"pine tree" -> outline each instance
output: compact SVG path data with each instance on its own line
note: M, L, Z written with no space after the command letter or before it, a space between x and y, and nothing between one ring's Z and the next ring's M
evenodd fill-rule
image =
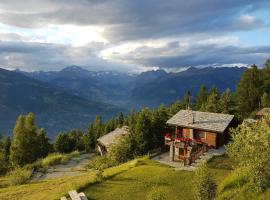
M91 123L87 130L85 134L84 135L83 139L84 141L84 145L87 152L89 152L95 149L97 140L96 141L96 137L94 131L94 125L92 124Z
M69 134L60 133L56 136L54 144L55 151L62 153L68 153L72 151L72 146L71 141L68 135Z
M196 97L195 104L195 108L196 110L200 110L202 107L203 103L205 103L207 99L208 93L207 95L207 90L205 86L206 85L201 85L201 86L198 93Z
M153 148L161 147L163 145L164 141L164 136L167 131L166 121L168 120L169 116L168 112L164 105L161 105L157 110L153 111L152 116L152 127L153 139L152 137Z
M6 162L9 163L10 150L11 146L11 140L9 136L7 137L6 137L3 143L3 148Z
M215 112L215 113L219 112L218 97L218 92L216 87L214 86L213 86L210 91L210 93L205 104L203 104L201 110L204 111L211 112Z
M173 116L174 115L182 109L183 109L183 105L180 100L178 100L172 104L171 105L169 108L169 112L170 116Z
M13 131L13 140L11 145L10 156L10 160L12 165L15 166L19 165L21 166L26 163L28 163L25 161L29 158L26 158L25 149L29 145L26 140L26 133L24 125L25 119L25 117L21 115L20 115L16 123L15 127Z
M124 116L122 112L120 112L120 114L118 116L118 121L117 119L118 123L118 127L122 127L124 124Z
M261 101L260 99L261 105L263 108L270 107L270 97L269 96L265 91L261 97Z
M230 90L231 89L228 89L226 90L221 94L218 105L219 105L219 109L221 113L228 114L230 114L232 112L233 108L233 103L232 96Z
M42 129L38 129L37 134L37 143L38 147L36 153L38 158L45 157L48 155L52 148L51 144L49 142L49 138L47 137L45 129L41 128Z
M10 161L13 166L22 166L26 164L31 163L35 161L39 158L40 154L39 153L43 147L41 146L40 146L38 134L38 129L35 125L35 117L33 113L29 113L29 114L25 116L21 115L19 116L13 131L13 139L11 144L10 153Z
M183 107L186 109L191 108L191 95L190 91L188 91L184 94L183 101Z
M244 118L244 117L248 117L250 113L254 111L257 108L259 108L260 98L263 88L262 89L263 84L262 77L262 72L258 69L256 65L253 65L251 69L247 69L242 76L238 84L237 89L237 101L238 111L240 115Z
M151 126L151 113L149 109L145 108L143 108L139 114L138 114L134 128L132 133L132 137L135 143L136 149L135 154L140 155L147 153L151 146L152 135Z

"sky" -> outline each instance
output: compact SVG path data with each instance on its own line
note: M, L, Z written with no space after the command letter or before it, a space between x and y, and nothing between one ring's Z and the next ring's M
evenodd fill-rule
M136 72L159 69L164 69L170 71L177 71L191 66L195 67L216 66L247 66L255 63L261 66L270 55L270 0L172 0L168 1L160 0L46 0L0 0L0 67L8 69L18 69L28 71L44 70L42 71L59 70L67 66L76 65L92 70L112 70L130 72Z

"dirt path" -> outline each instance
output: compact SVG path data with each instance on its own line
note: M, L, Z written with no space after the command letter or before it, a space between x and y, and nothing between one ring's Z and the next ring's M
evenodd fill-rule
M45 174L40 172L37 172L34 176L32 180L33 181L37 181L49 179L62 177L67 176L75 176L84 173L88 171L85 167L89 160L98 155L93 153L91 154L82 154L69 160L68 163L64 164L54 165L56 166L51 167L47 170Z

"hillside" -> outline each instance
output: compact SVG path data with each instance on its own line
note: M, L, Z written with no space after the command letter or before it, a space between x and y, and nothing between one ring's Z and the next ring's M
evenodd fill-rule
M56 199L66 194L69 190L76 189L85 193L89 199L104 200L112 200L121 198L124 199L145 199L150 193L161 192L165 195L166 199L177 199L193 200L195 199L192 184L194 173L186 171L175 171L174 169L145 158L140 158L128 162L116 167L106 169L102 174L104 178L101 182L95 172L87 172L79 176L53 179L23 185L0 188L0 199L16 200L20 194L20 199L35 199L39 200ZM228 157L214 157L208 164L208 169L216 181L219 187L223 185L224 187L224 181L231 176L231 165L234 163ZM259 194L253 192L255 191L247 190L246 189L245 185L231 185L227 181L225 190L218 194L217 199L227 199L229 193L230 195L230 199L252 199L256 196L257 199L268 199L269 195L269 191ZM0 186L5 180L0 178Z
M223 67L217 68L210 67L201 69L197 68L189 68L188 70L177 73L168 73L163 70L149 71L138 74L133 74L105 71L96 72L87 70L77 66L72 66L64 68L60 71L55 71L45 72L41 71L37 72L20 72L35 79L51 84L64 89L73 94L78 95L91 100L99 101L122 106L129 110L130 108L146 106L153 107L159 106L161 103L166 104L173 102L178 98L181 99L187 90L191 91L192 94L196 94L201 84L205 84L209 88L215 85L221 91L230 88L231 90L235 90L236 85L245 69L236 67L228 68Z
M77 95L68 93L68 92L46 83L33 79L19 73L6 70L0 69L0 129L6 133L10 133L19 114L24 114L32 111L36 116L38 126L45 128L49 134L51 136L57 132L74 128L85 128L90 121L93 120L96 115L102 115L105 119L110 117L117 113L119 109L111 105L83 98Z
M87 99L121 105L125 104L133 84L135 76L124 73L115 72L109 71L101 71L97 72L93 71L89 71L78 66L70 66L58 71L51 71L47 72L41 71L33 72L29 72L17 71L37 80L44 82L47 82L53 85L68 91L73 94L81 96Z
M242 74L246 68L237 68L239 67L227 68L226 67L216 68L209 67L200 69L198 68L190 68L185 71L177 73L167 73L161 76L158 76L154 79L150 79L150 81L143 84L137 84L132 91L130 99L130 104L137 107L142 105L146 106L153 107L160 105L161 103L166 104L172 103L177 99L181 99L186 91L190 91L192 95L193 101L201 85L204 84L207 88L211 88L214 84L218 89L219 91L223 91L228 88L234 91L239 80Z

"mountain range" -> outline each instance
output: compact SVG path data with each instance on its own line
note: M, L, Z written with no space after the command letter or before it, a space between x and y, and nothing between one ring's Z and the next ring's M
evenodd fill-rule
M238 67L227 68L223 67L217 68L210 67L204 68L190 68L185 71L176 73L168 73L163 70L149 71L138 74L133 74L108 71L89 71L78 66L72 66L64 68L60 71L48 71L25 72L19 70L11 71L0 69L0 130L10 134L18 115L33 112L37 117L37 122L39 126L44 127L51 137L57 132L75 128L80 128L85 129L89 123L97 115L101 115L105 120L113 116L119 112L126 112L132 108L138 108L145 106L152 108L158 106L162 103L167 105L173 102L177 99L181 99L185 91L189 90L193 96L196 94L201 84L204 84L208 89L214 85L221 91L229 88L235 91L236 85L245 69Z

